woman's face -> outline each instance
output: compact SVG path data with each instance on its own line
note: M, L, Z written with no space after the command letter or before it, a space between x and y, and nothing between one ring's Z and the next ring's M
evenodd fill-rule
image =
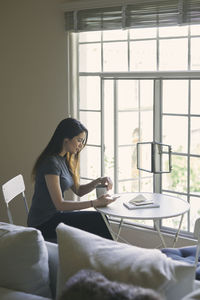
M71 139L65 139L64 142L65 151L71 153L71 154L75 154L81 151L85 143L86 135L86 134L87 133L84 132L80 133L80 134L76 136Z

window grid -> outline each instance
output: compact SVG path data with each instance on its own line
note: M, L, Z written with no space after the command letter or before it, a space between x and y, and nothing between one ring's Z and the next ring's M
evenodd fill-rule
M158 79L153 78L159 82L157 88L162 89L162 80L172 79L176 80L180 79L179 76L180 72L164 72L167 76L160 79L158 74L160 68L159 55L160 41L165 40L169 40L187 38L188 44L188 52L187 71L185 73L185 79L189 80L188 93L188 114L168 113L161 113L160 117L162 121L163 116L174 116L179 117L184 116L188 118L188 137L187 153L173 152L173 156L187 157L187 192L181 192L165 189L161 189L160 192L176 194L182 196L186 196L189 203L190 201L190 197L195 197L200 198L200 195L190 192L190 161L191 157L200 158L200 155L191 154L190 149L190 144L191 138L190 134L191 126L191 117L200 117L200 114L191 114L191 81L193 78L190 73L191 67L191 39L198 38L200 37L200 35L192 35L191 32L190 26L188 26L188 35L160 37L158 27L157 29L155 38L150 38L136 39L130 38L130 30L127 31L127 39L121 40L103 40L103 32L101 32L101 40L94 42L80 42L79 45L84 44L95 44L93 43L101 44L101 72L79 72L79 76L100 76L101 82L101 110L80 109L80 99L78 102L78 116L80 111L97 112L101 112L101 145L87 145L90 147L101 147L101 157L102 161L101 165L101 176L104 175L104 134L103 136L104 128L104 92L103 94L104 86L104 80L109 79L104 71L104 51L103 46L107 43L123 42L128 44L127 51L128 51L127 55L128 63L127 61L128 70L127 74L122 74L119 72L112 72L111 76L114 81L113 87L114 91L115 110L114 112L115 132L114 137L115 145L114 152L116 160L114 171L115 177L114 181L117 193L119 182L128 181L134 181L137 179L130 178L122 180L118 178L118 139L117 135L118 121L118 113L123 110L118 110L117 99L117 80L122 79L127 75L127 78L132 79L138 79L140 85L140 80L145 80L145 71L144 73L144 77L134 75L132 78L128 77L135 73L130 71L130 42L153 40L156 40L156 67ZM187 216L187 231L191 231L190 220L190 211ZM138 122L140 127L140 117L141 113L140 104L140 95L139 98L139 108L138 106L139 114ZM158 177L158 181L162 186L162 180L161 175L155 176ZM160 129L160 142L161 140L162 122L161 120ZM139 190L141 185L141 178L139 174ZM156 72L151 72L156 76ZM198 73L196 78L200 78ZM129 145L122 145L125 147Z

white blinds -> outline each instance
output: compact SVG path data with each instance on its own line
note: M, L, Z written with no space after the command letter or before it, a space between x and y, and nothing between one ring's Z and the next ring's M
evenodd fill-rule
M121 6L87 9L65 12L65 23L67 31L91 31L98 30L119 29L124 28L145 27L170 26L192 24L200 24L200 0L134 0L133 4L129 4Z

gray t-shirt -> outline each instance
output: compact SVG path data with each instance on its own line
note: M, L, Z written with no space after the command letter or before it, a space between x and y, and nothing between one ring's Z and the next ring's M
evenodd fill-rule
M60 184L63 197L64 195L64 191L68 190L74 183L71 175L66 164L66 158L58 155L53 155L55 156L50 156L45 159L37 170L35 182L35 189L28 217L28 226L37 226L49 220L57 211L48 191L45 179L45 175L50 174L54 175L58 175L60 179Z

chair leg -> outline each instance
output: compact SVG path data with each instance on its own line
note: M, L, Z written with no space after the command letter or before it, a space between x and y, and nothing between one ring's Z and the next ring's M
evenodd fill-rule
M14 224L11 212L8 206L7 207L7 211L9 222L10 224Z

